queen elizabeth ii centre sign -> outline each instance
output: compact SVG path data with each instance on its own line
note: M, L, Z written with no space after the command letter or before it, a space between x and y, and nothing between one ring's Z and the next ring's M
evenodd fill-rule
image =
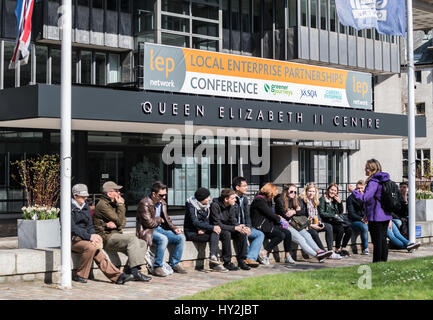
M274 60L220 53L192 49L144 43L142 89L151 90L249 99L352 108L372 110L372 83L371 74L331 68Z

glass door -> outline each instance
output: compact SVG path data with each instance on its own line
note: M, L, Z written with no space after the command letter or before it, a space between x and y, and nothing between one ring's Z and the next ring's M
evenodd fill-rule
M124 163L123 161L124 157L123 152L119 151L89 151L88 159L89 185L89 193L101 193L101 189L103 184L107 181L113 181L120 185L124 185L123 167Z

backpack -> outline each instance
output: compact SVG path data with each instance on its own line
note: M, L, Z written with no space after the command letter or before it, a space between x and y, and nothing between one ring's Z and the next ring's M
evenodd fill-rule
M390 180L381 183L382 187L382 195L380 200L383 210L389 213L392 212L396 213L400 211L401 209L400 194L399 189L397 185L394 181Z

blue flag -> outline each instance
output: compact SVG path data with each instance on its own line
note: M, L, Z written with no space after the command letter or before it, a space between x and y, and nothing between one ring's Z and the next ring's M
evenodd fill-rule
M375 28L380 33L384 34L405 36L406 20L405 0L335 0L337 13L341 24L353 27L358 30L369 28Z

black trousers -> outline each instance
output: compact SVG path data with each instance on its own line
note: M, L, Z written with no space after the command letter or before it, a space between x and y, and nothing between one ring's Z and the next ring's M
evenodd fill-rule
M387 221L379 221L381 222L373 221L369 221L368 226L372 241L373 245L373 262L386 262L388 257L387 231L389 220Z
M351 238L352 233L352 229L351 226L346 226L346 227L340 224L334 224L333 226L332 224L334 235L335 233L335 247L338 249L342 247L346 247L348 243Z
M218 249L218 244L220 237L220 235L215 233L216 232L208 232L204 234L202 234L187 232L189 233L185 233L186 240L196 242L209 242L210 252L210 256L214 255L218 258L218 253L219 247Z
M291 241L292 239L290 231L283 228L279 226L274 226L272 232L264 232L265 238L270 239L270 240L264 247L264 249L268 252L272 251L273 248L283 241L284 248L285 252L289 252L291 249Z
M224 263L227 263L231 261L232 256L231 243L232 238L233 242L236 253L237 259L238 261L242 261L246 259L248 246L247 235L234 231L233 232L226 230L222 230L219 236L219 238L222 243L222 258Z
M327 245L328 250L331 251L333 250L333 238L334 240L333 233L333 227L331 224L322 222L324 224L324 228L322 230L318 231L315 230L311 228L308 229L308 231L320 249L325 250L325 249L322 243L318 234L320 232L325 232L325 237Z

